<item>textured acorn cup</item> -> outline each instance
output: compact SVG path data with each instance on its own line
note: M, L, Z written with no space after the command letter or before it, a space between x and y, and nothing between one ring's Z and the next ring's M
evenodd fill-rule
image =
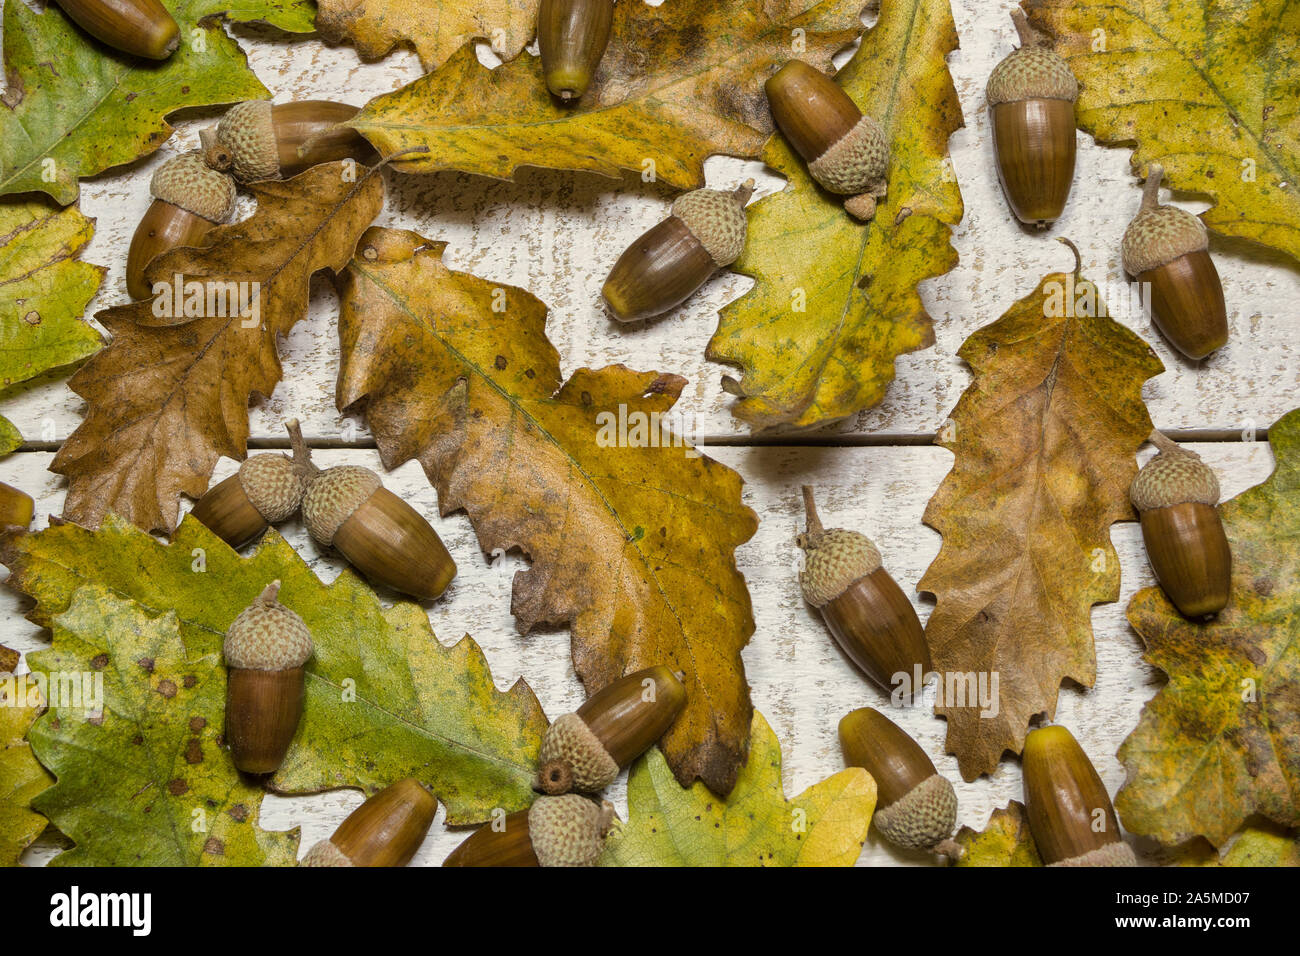
M612 805L607 802L598 803L576 793L554 796L539 796L528 810L519 811L506 817L500 830L494 830L492 824L486 824L470 836L444 860L443 867L480 867L593 866L600 856L606 836L615 819Z
M229 176L208 167L200 153L193 151L172 158L157 168L151 181L152 202L136 229L129 247L126 265L127 290L132 299L148 299L153 294L144 277L146 267L158 256L173 248L197 245L213 226L227 220L235 208L236 186Z
M1110 798L1095 768L1070 732L1062 726L1053 725L1033 730L1027 735L1023 752L1023 766L1025 805L1030 829L1042 859L1048 866L1137 866L1133 851L1123 840Z
M845 209L858 219L869 220L874 216L877 199L885 195L890 154L888 140L872 118L864 116L852 99L830 78L803 61L791 60L765 82L765 91L775 122L785 137L808 164L809 173L824 188L833 193L851 197L845 201Z
M1231 551L1217 507L1220 491L1216 474L1193 453L1185 450L1156 430L1149 438L1161 451L1142 468L1130 488L1130 499L1139 512L1144 542L1150 564L1163 591L1184 617L1196 620L1216 614L1228 604L1231 587Z
M302 502L302 515L312 537L325 547L334 547L367 578L422 600L440 597L458 570L440 537L418 511L383 487L379 476L365 467L346 465L318 471L310 478Z
M332 836L313 847L300 862L302 866L403 867L409 862L421 845L435 817L438 803L425 787L413 778L406 778L391 785L368 799L342 822Z
M317 470L310 459L296 418L285 425L291 436L293 458L278 454L256 455L245 460L238 471L208 490L197 502L191 514L233 548L238 548L260 536L271 525L288 519L298 510L307 482Z
M1201 359L1226 344L1228 337L1226 305L1219 275L1209 254L1206 229L1197 217L1179 208L1159 205L1159 193L1164 168L1154 163L1149 166L1140 211L1126 229L1121 243L1125 270L1148 289L1152 317L1163 335L1182 353L1193 359Z
M0 531L29 528L34 515L34 500L24 492L0 481Z
M1022 45L993 68L985 94L991 111L995 157L1001 184L1014 214L1023 223L1043 228L1058 219L1063 212L1073 181L1076 157L1074 105L1078 92L1077 82L1065 60L1045 45L1045 38L1031 27L1022 9L1016 7L1011 11Z
M541 61L546 84L551 93L567 103L580 98L586 91L608 44L613 14L613 0L541 0L538 16L538 38Z
M703 189L684 194L674 202L670 216L638 238L619 258L603 286L602 295L612 314L625 323L657 316L683 303L719 269L731 265L743 251L748 224L744 208L753 192L754 180L749 180L732 193Z
M894 690L893 675L902 672L913 680L918 664L923 675L930 671L930 659L922 627L910 600L894 580L880 565L880 555L869 539L857 532L841 529L824 529L817 513L811 486L802 486L808 529L796 540L806 553L805 568L800 573L800 582L806 601L818 608L838 645L876 684L889 691Z
M280 581L270 583L258 598L235 619L225 637L223 652L228 671L224 735L237 770L252 774L270 774L280 767L296 732L303 710L305 691L305 663L314 651L310 634L301 617L277 601Z
M581 705L575 713L563 715L552 724L543 740L536 789L553 796L574 790L586 793L597 792L612 783L621 768L628 765L663 736L685 704L686 692L682 682L666 667L656 666L632 673L609 684Z
M138 57L157 60L165 60L177 49L179 42L179 27L175 20L157 0L57 0L58 4L68 16L87 32L109 46Z
M242 102L230 108L214 128L205 129L200 134L205 159L212 168L228 172L242 184L290 177L315 165L350 158L366 164L377 159L376 151L355 129L338 125L348 121L359 111L358 107L330 101L298 101L273 105L266 99Z
M936 847L951 836L956 819L957 799L950 781L938 774L931 760L908 734L878 711L863 707L844 716L837 727L846 765L865 768L875 781L877 788L877 804L873 821L882 836L894 845L915 849Z

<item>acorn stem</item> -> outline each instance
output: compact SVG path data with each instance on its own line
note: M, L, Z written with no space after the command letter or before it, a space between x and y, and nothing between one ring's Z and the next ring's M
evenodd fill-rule
M270 582L253 602L256 603L269 605L277 602L278 595L281 585L281 581L277 579Z
M1182 447L1157 429L1153 429L1147 440L1161 452L1173 455L1185 455L1200 459L1198 454Z
M1046 39L1043 34L1034 28L1029 22L1025 11L1017 5L1011 9L1011 15L1022 47L1041 45Z
M814 491L812 485L802 485L802 492L806 516L806 533L811 535L815 533L819 534L823 532L824 528L817 512L814 497Z
M739 206L744 207L752 196L756 184L754 179L750 178L734 190L733 194Z
M293 460L296 472L305 481L317 473L320 469L311 461L311 452L306 444L301 432L299 421L296 418L288 422L285 426L290 436Z
M1164 173L1163 167L1157 163L1151 163L1148 167L1147 177L1143 189L1143 195L1139 213L1148 212L1159 207L1159 192Z

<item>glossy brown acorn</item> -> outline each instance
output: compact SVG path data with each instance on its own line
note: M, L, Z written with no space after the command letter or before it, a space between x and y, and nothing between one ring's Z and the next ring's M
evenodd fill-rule
M1229 334L1224 294L1218 273L1208 252L1208 235L1199 218L1176 207L1159 205L1159 191L1164 169L1158 164L1149 165L1140 211L1127 228L1122 241L1122 250L1125 268L1148 291L1152 317L1162 333L1173 345L1190 358L1201 359L1226 344Z
M1022 222L1043 228L1061 217L1073 181L1076 153L1074 105L1078 92L1077 82L1065 60L1045 45L1045 38L1031 27L1023 11L1017 6L1011 11L1022 45L997 65L988 80L986 95L991 113L994 145L1000 181L1014 214Z
M212 168L230 174L239 182L246 183L291 177L315 165L350 158L367 164L378 158L373 148L354 128L339 126L357 114L358 108L347 104L316 100L272 104L264 99L242 102L230 108L214 128L203 130L200 135L205 159Z
M612 782L621 768L629 764L663 736L685 704L685 689L680 679L665 667L657 666L635 672L611 683L583 703L575 713L562 715L548 729L541 748L540 765L536 788L542 792L554 795L574 790L589 793L599 791Z
M594 866L603 848L605 837L616 819L612 805L607 802L599 803L574 793L561 795L538 797L529 809L508 815L502 821L486 824L473 833L444 860L443 867L493 867Z
M368 799L342 822L332 836L313 847L300 862L301 866L401 867L407 865L422 843L435 817L438 802L421 783L413 778L406 778L391 785Z
M16 528L25 529L29 527L34 515L34 500L28 495L20 490L0 481L0 530L11 531Z
M541 61L546 83L551 92L565 102L575 100L585 93L608 44L613 14L614 0L541 0L538 16L538 38Z
M1136 866L1136 860L1132 850L1123 840L1111 800L1095 768L1070 732L1062 726L1054 725L1033 730L1027 735L1023 752L1024 789L1026 812L1031 832L1043 861L1050 866Z
M70 18L90 34L111 47L139 57L157 60L167 59L177 48L179 43L179 26L158 0L57 0L58 4Z
M910 600L880 563L880 554L870 540L858 532L841 529L824 529L817 513L811 486L802 487L808 528L797 540L806 553L805 566L799 577L805 599L820 610L839 647L875 682L887 690L896 690L895 675L903 674L909 685L915 684L918 670L922 676L930 671L930 659L922 627ZM921 689L912 685L906 699Z

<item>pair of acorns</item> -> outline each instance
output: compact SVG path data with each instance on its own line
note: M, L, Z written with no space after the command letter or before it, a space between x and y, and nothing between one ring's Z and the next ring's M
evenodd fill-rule
M540 753L540 767L534 787L540 794L529 808L482 826L447 857L443 866L469 867L594 866L603 849L605 838L616 819L612 805L591 798L613 782L620 771L663 736L685 704L685 689L680 679L665 666L655 666L624 676L593 695L577 711L557 718L544 735Z
M287 423L293 448L293 458L276 453L247 457L237 472L208 490L199 500L190 514L236 549L260 536L270 525L286 520L300 510L310 535L322 546L334 548L369 579L421 600L439 598L458 570L440 537L425 518L401 498L384 488L380 477L368 468L348 464L321 470L313 464L296 420Z

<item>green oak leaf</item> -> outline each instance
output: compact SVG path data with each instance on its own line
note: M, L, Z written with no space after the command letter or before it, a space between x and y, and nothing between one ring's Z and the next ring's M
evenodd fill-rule
M196 19L219 16L228 21L242 23L266 23L286 32L299 34L316 32L316 4L311 0L198 0L190 13Z

